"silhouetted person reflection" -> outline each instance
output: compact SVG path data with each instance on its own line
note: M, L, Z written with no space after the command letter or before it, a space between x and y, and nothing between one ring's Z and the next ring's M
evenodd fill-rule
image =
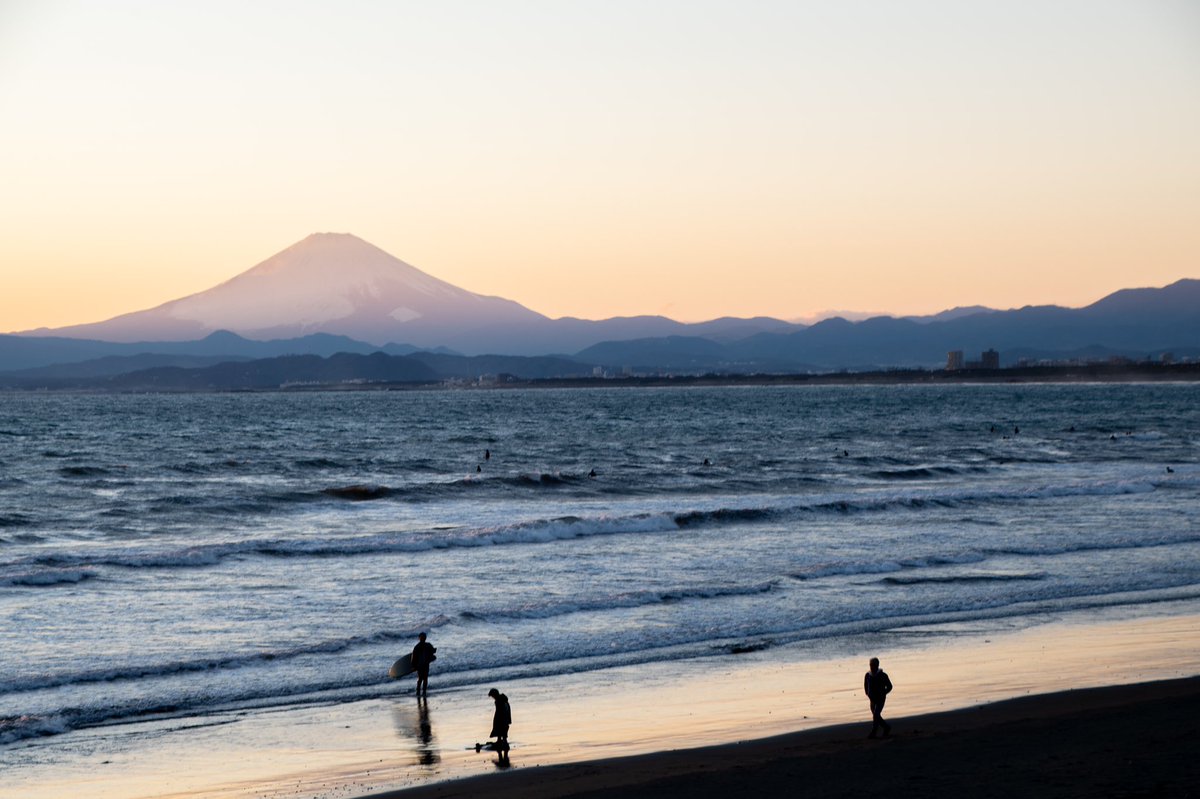
M427 700L419 695L415 714L409 703L393 708L394 721L397 732L403 737L413 739L412 751L418 765L429 767L436 766L440 761L439 751L432 728L431 718Z
M427 700L422 696L418 700L418 711L419 715L417 740L419 744L417 751L419 764L426 766L432 766L438 763L440 758L433 744L433 735Z
M893 689L890 679L886 673L879 668L879 659L874 657L869 660L870 670L864 675L864 691L869 701L873 720L871 731L867 738L876 738L878 730L882 726L884 738L890 735L891 727L881 716L887 696Z

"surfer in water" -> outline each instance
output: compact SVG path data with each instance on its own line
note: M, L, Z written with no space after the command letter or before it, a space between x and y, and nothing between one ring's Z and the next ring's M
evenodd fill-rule
M509 748L507 739L508 731L512 721L510 705L507 696L493 688L488 691L488 696L494 699L495 709L490 737L496 738L495 749L501 752L506 752Z
M879 659L874 657L869 660L869 670L864 677L864 690L869 700L873 721L872 728L868 738L876 738L878 729L883 727L883 737L889 737L891 730L891 725L884 720L881 715L887 696L891 691L893 687L888 675L879 668Z
M422 631L419 635L419 641L414 648L411 656L412 664L417 673L417 686L416 691L418 696L423 693L427 695L428 687L428 678L430 665L436 658L436 648L426 641L427 635Z

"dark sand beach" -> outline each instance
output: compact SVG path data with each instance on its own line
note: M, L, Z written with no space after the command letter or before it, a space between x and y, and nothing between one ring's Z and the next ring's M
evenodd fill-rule
M891 718L895 731L890 739L866 740L870 722L835 726L740 743L564 765L514 768L505 772L372 795L372 799L444 799L479 796L548 799L552 797L684 797L783 796L860 797L870 795L945 797L1184 797L1200 795L1200 677L1029 696L950 712Z

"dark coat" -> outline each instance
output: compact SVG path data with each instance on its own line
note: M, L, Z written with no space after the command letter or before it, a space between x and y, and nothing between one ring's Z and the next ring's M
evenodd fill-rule
M500 738L507 738L508 730L512 722L511 711L507 696L503 694L499 694L495 699L495 710L492 729L490 736Z
M887 674L882 670L878 670L873 673L869 671L865 674L864 681L864 691L869 699L873 703L882 703L888 694L893 688L892 684Z
M436 649L427 641L421 641L413 649L411 658L414 668L420 671L427 671L431 662L436 659L435 653Z

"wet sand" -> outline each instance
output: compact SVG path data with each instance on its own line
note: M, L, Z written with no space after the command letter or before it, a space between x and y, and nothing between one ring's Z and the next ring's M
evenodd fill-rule
M514 769L504 772L373 795L373 799L449 799L485 795L497 798L549 799L553 797L679 797L784 796L859 797L875 793L929 797L1121 797L1183 797L1200 795L1200 758L1195 754L1200 728L1200 677L1070 691L1019 698L962 710L891 719L894 729L890 739L866 740L867 723L839 725L748 742L564 765Z
M388 693L376 699L146 722L83 731L41 744L37 759L15 757L5 773L4 799L83 795L100 799L346 799L357 796L449 797L501 792L514 796L661 796L798 795L841 796L878 788L904 795L1188 796L1180 785L1200 784L1195 764L1200 665L1200 602L1160 604L1161 616L1145 617L1143 607L1070 615L1031 625L1020 617L961 623L903 626L882 635L797 643L736 654L514 680L493 673L459 686L446 685L434 672L428 702L417 702L411 682L387 683ZM861 681L869 656L878 654L896 686L887 707L896 735L887 741L866 741L869 716ZM512 769L498 771L494 754L473 751L489 730L493 705L485 692L494 683L513 700Z

